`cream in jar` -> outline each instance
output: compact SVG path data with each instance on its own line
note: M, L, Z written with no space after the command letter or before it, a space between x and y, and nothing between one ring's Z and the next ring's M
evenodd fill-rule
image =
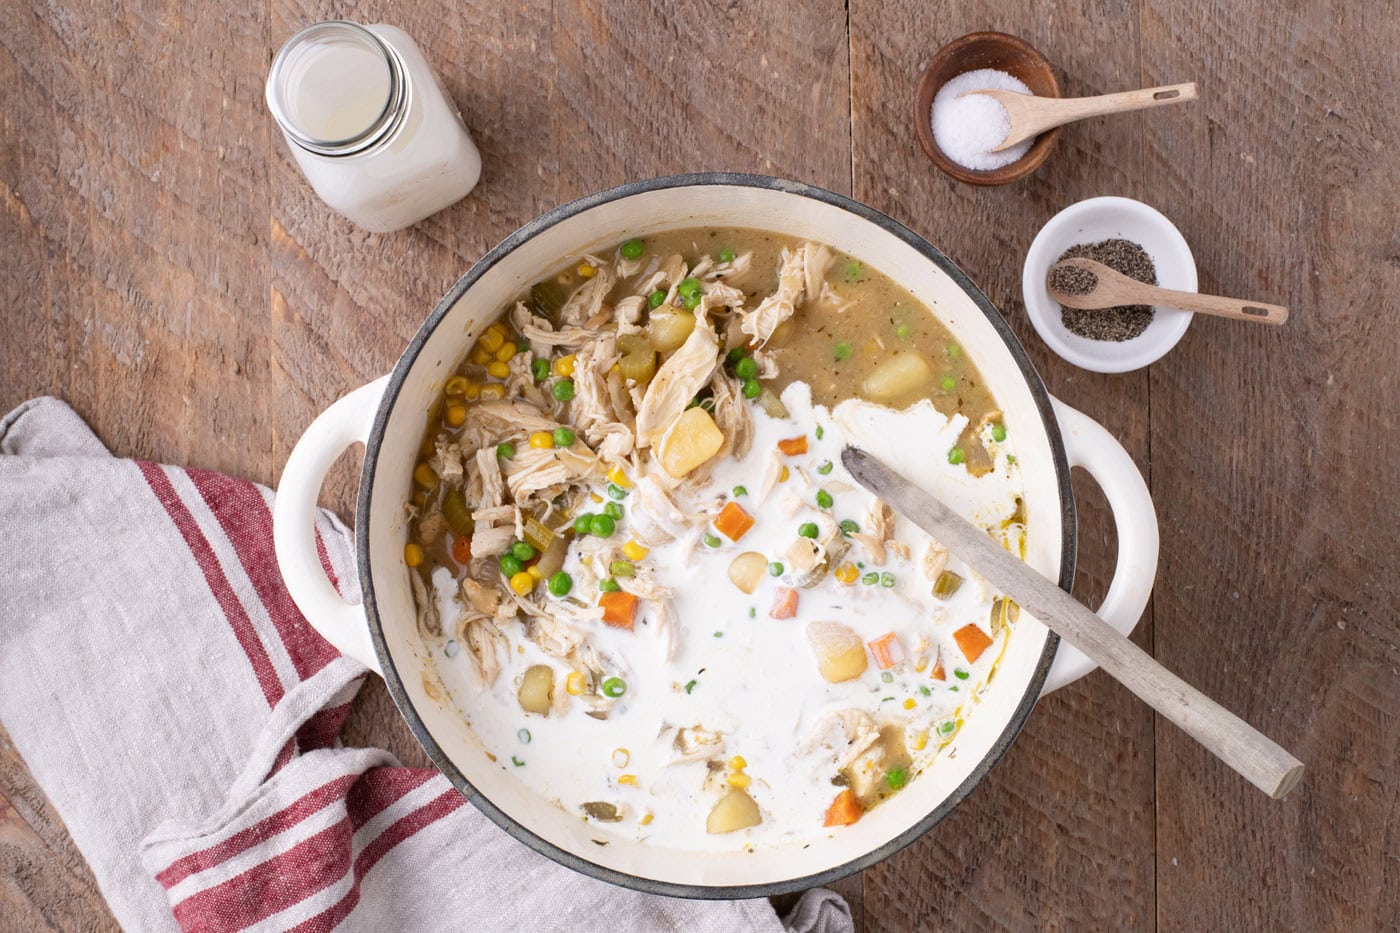
M308 27L290 38L275 58L266 87L266 100L301 170L320 198L330 207L371 232L388 232L404 228L454 203L473 189L480 175L480 156L459 114L413 39L397 27L380 24L368 26L331 20Z

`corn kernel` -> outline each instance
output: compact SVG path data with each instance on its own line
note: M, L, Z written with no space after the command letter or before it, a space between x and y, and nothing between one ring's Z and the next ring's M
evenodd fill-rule
M590 498L592 502L596 504L604 502L604 497L596 492L590 494Z
M537 564L536 565L532 565L525 570L536 582L543 580L543 573L540 569Z
M622 549L625 557L633 562L643 560L648 554L650 550L634 540L630 540L624 544Z
M493 354L500 349L505 341L505 335L502 329L497 325L493 325L481 335L477 344L489 354Z
M609 373L620 373L620 364L615 363L609 368Z
M916 705L916 701L912 698L905 698L903 705L906 710L910 710L914 709Z
M449 426L456 427L460 427L464 422L467 414L467 410L465 405L458 404L448 405L445 410L444 415L444 420Z
M928 661L927 657L921 656L915 666L916 672L921 673L928 667Z
M618 777L618 783L620 784L632 786L638 786L638 778L633 774L623 774Z
M643 815L639 821L640 825L645 826L650 824L654 818L654 814L648 812Z
M435 471L426 463L419 463L415 468L413 474L413 478L419 485L428 490L433 490L438 486L439 478Z
M911 746L915 750L922 750L926 747L928 740L928 734L927 730L923 730L915 734Z
M502 362L507 362L515 356L518 351L516 344L510 341L506 341L495 353L495 360Z
M613 750L612 755L612 762L614 766L620 769L626 767L630 761L630 751L626 748L620 747Z
M727 782L729 786L741 789L747 788L751 785L752 781L751 777L745 773L736 771L730 773L727 777Z
M505 386L497 383L483 385L480 390L480 399L484 401L491 400L499 400L504 398L505 394Z
M421 546L414 542L410 542L405 545L404 555L405 563L411 568L420 566L424 558L424 554Z
M732 757L728 763L729 769L738 771L747 768L747 761L741 756L736 755Z
M465 394L469 381L464 377L460 375L455 375L447 380L444 386L444 391L447 395L460 396Z
M510 587L517 595L524 596L528 595L533 589L535 585L535 578L528 572L522 571L512 576L509 581Z
M480 342L471 351L468 356L468 361L475 365L484 366L492 360L491 352L484 347Z
M475 401L480 397L483 386L480 382L473 381L469 381L463 394L468 401Z
M558 358L553 363L552 368L555 375L566 378L572 378L575 372L576 366L576 354L569 354Z
M852 563L846 562L839 565L835 573L837 580L843 584L850 585L856 582L859 576L859 570Z
M554 440L551 432L539 431L530 435L529 440L529 447L537 449L550 449L554 447Z
M587 279L591 278L596 274L597 270L595 267L587 263L581 263L575 270L582 278Z
M510 373L510 369L508 364L499 360L494 360L487 365L487 373L492 377L498 379L505 379L509 377Z
M607 472L607 477L610 482L619 487L625 489L629 489L633 487L633 483L621 467L615 465Z
M783 465L780 470L778 481L781 483L787 481L790 477L790 471L787 465Z
M585 679L582 673L576 671L570 673L566 676L565 687L568 694L576 696L582 694L585 688Z

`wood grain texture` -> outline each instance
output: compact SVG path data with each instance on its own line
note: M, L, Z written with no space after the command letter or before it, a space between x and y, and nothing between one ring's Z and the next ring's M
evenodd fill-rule
M927 235L973 275L1012 323L1052 391L1114 430L1150 477L1164 536L1157 597L1134 639L1231 708L1296 746L1311 775L1292 799L1272 805L1097 673L1044 701L992 777L940 827L878 868L839 884L866 930L1078 928L1360 929L1400 924L1400 647L1394 466L1400 456L1394 301L1398 278L1395 3L1317 2L1261 12L1200 1L1027 5L1003 0L618 3L274 0L250 5L13 3L0 36L0 410L43 392L67 398L117 453L221 469L271 483L305 425L334 398L388 369L437 298L473 260L522 222L575 196L640 177L713 168L768 172L851 193ZM316 202L263 110L262 83L275 48L297 27L331 16L394 23L416 36L462 110L485 161L481 185L463 202L403 233L378 238L358 231ZM1274 300L1295 310L1281 330L1197 320L1178 348L1148 372L1119 377L1080 373L1051 355L1030 329L1020 302L1020 260L1037 228L1065 204L1100 193L1135 196L1165 211L1193 243L1204 289ZM1039 174L1008 189L972 189L939 176L914 143L910 110L919 69L944 41L980 28L1021 34L1059 66L1068 96L1195 80L1200 103L1072 124ZM93 881L32 778L0 738L0 929L111 929ZM1080 513L1079 596L1092 604L1106 589L1115 540L1100 494L1076 476ZM370 683L347 725L348 742L386 746L409 764L427 764L381 685ZM324 501L348 517L358 472L352 453L329 484Z

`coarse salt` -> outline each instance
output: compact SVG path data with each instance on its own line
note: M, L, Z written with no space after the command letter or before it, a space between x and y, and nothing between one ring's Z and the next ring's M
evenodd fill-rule
M974 90L997 89L1030 95L1029 87L1009 73L994 69L979 69L958 75L944 84L934 97L931 110L931 123L935 141L944 154L962 167L982 171L1000 168L1021 158L1031 147L1033 140L1025 140L1003 151L990 152L1006 138L1010 130L1010 121L1006 109L992 97L979 94L962 95Z

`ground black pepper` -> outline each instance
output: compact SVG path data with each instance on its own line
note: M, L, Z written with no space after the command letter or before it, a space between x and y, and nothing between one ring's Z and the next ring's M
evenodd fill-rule
M1091 271L1074 266L1062 266L1057 264L1052 269L1048 279L1050 287L1058 292L1073 296L1079 296L1088 294L1096 288L1098 280L1096 275Z
M1124 305L1092 310L1061 308L1062 321L1067 329L1077 335L1093 340L1124 341L1140 336L1154 318L1153 307L1146 305ZM1109 239L1095 243L1074 245L1067 250L1055 261L1059 262L1073 258L1086 258L1099 262L1131 278L1149 285L1157 285L1155 266L1151 258L1138 244L1122 239ZM1086 273L1093 281L1085 288L1080 280L1072 284L1084 290L1062 289L1072 294L1084 294L1098 282L1092 273Z

